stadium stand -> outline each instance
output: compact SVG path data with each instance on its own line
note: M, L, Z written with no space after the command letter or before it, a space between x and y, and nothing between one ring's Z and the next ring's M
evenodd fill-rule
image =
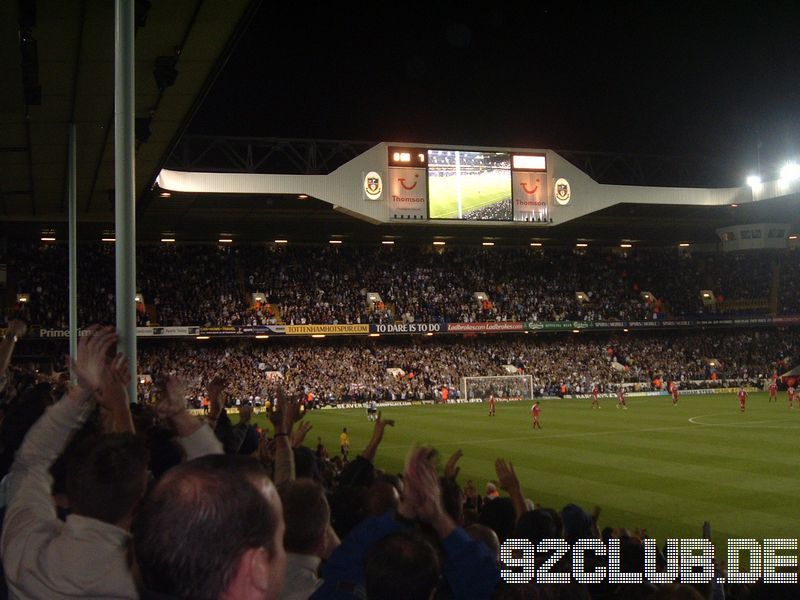
M430 247L293 247L258 245L238 247L164 244L139 247L138 288L145 300L139 324L220 326L229 325L380 323L402 322L435 323L498 321L629 320L664 319L720 314L797 314L798 263L795 251L680 254L664 250L638 250L625 253L574 249L485 249L451 248L438 252ZM32 323L49 327L65 327L67 310L66 247L59 245L21 245L9 256L9 278L17 292L31 295L26 311ZM88 245L80 247L79 299L81 323L112 322L114 306L113 249L110 245ZM705 306L698 295L701 289L713 290L716 305ZM368 290L380 293L384 306L371 305L365 300ZM472 296L478 289L488 292L490 303L478 306ZM256 305L251 296L256 292L265 293L266 303ZM577 302L575 291L585 291L589 302ZM641 297L645 290L655 296L648 302Z

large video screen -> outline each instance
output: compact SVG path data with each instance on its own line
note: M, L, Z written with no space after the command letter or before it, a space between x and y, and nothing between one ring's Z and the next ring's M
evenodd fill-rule
M511 160L509 153L499 152L484 152L449 150L428 150L428 175L429 219L492 220L509 221L513 219Z

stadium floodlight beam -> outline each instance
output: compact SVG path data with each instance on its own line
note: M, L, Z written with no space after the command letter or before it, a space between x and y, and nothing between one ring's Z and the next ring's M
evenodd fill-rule
M218 241L219 243L224 244L229 244L233 243L233 239L231 238L219 238Z
M393 245L396 243L392 240L383 240L381 243L384 245Z
M530 245L532 247L541 247L542 245L542 243L540 242L531 242Z
M496 243L489 241L484 241L483 243L482 241L482 246L487 246L487 247L496 245L494 244Z
M171 237L163 237L159 240L163 243L175 243L176 239L177 238Z
M576 247L580 248L584 248L588 247L588 243L582 242L578 242L580 243L576 243Z
M790 182L795 180L800 179L800 165L794 162L788 162L781 168L780 173L780 179L786 182Z
M684 243L679 243L679 247L685 248L690 246L690 244L688 243L682 242Z
M760 188L762 183L761 177L758 175L749 175L746 179L746 184L753 189Z
M438 246L442 246L446 245L446 243L445 241L435 240L437 241L433 241L433 245Z
M39 239L44 242L54 242L56 241L56 237L52 236L43 236Z
M341 244L343 243L342 240L329 240L329 244Z
M111 243L116 242L116 239L113 237L102 237L101 240L103 242Z
M628 243L621 243L620 246L620 248L632 248L632 244Z
M279 244L287 244L289 240L285 239L276 239L275 238L274 243Z
M255 336L255 339L269 339L269 335L263 334L259 334Z

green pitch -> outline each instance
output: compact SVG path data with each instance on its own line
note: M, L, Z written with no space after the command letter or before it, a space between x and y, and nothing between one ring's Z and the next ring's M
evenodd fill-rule
M503 174L488 173L478 176L464 176L460 177L462 200L462 214L503 200L511 197L511 182L509 173ZM437 219L458 219L458 213L456 177L429 177L430 218Z
M488 417L485 405L420 406L383 409L383 417L397 420L395 428L389 428L376 460L378 466L390 472L400 472L409 446L414 443L431 444L442 453L442 465L452 451L462 448L460 483L473 479L481 492L488 481L495 478L493 461L500 456L512 461L527 497L544 506L559 509L569 502L577 503L590 512L595 505L602 507L599 525L645 529L661 543L668 537L700 537L702 522L709 520L718 553L723 554L726 538L800 538L800 458L799 453L800 409L788 410L784 392L777 403L768 403L767 394L750 394L745 414L740 412L734 395L704 396L682 395L677 409L668 397L628 398L629 410L615 409L616 399L601 399L601 410L590 409L590 400L544 400L541 405L542 430L531 431L529 403L497 404L497 417ZM357 454L367 442L374 423L367 422L364 410L313 411L307 417L314 425L306 441L312 447L320 435L331 454L339 453L338 436L344 426L350 433L352 455Z

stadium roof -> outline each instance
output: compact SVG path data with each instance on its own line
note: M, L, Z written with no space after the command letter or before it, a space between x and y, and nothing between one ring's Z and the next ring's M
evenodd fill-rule
M797 196L784 197L741 206L687 206L618 204L557 226L538 229L484 226L475 228L445 224L406 226L367 223L314 198L302 199L293 194L263 196L174 193L165 198L150 187L161 166L186 167L185 161L215 170L310 174L327 174L370 147L372 143L316 140L256 139L243 144L235 138L181 139L185 127L260 4L258 0L233 0L224 3L196 0L152 2L137 33L137 115L141 129L137 152L138 238L152 242L171 232L178 240L213 241L222 233L232 233L236 241L255 242L283 238L301 242L319 242L332 237L368 242L389 238L423 243L435 236L459 243L472 243L478 239L493 239L498 245L523 243L536 239L556 243L569 243L579 238L611 245L625 238L644 244L670 244L678 241L717 242L716 228L739 223L782 222L800 228ZM0 230L11 239L36 237L45 229L54 229L60 239L66 236L66 194L67 122L78 123L78 170L79 238L97 241L113 224L113 3L25 0L0 4L0 64L5 92L0 99ZM715 186L719 175L708 162L635 155L558 152L602 184ZM178 75L173 85L160 91L152 72L157 63L168 80L173 59ZM30 32L21 54L20 28ZM36 85L41 85L41 105L36 102ZM30 38L36 41L36 53L31 51Z
M6 233L25 235L65 222L67 212L66 190L68 122L77 123L78 221L106 228L113 222L114 2L22 0L0 3L0 70L4 88L0 100L0 210ZM228 0L224 3L195 0L172 0L164 2L137 1L136 70L136 106L137 130L136 183L140 213L147 206L152 182L259 3L252 0Z

